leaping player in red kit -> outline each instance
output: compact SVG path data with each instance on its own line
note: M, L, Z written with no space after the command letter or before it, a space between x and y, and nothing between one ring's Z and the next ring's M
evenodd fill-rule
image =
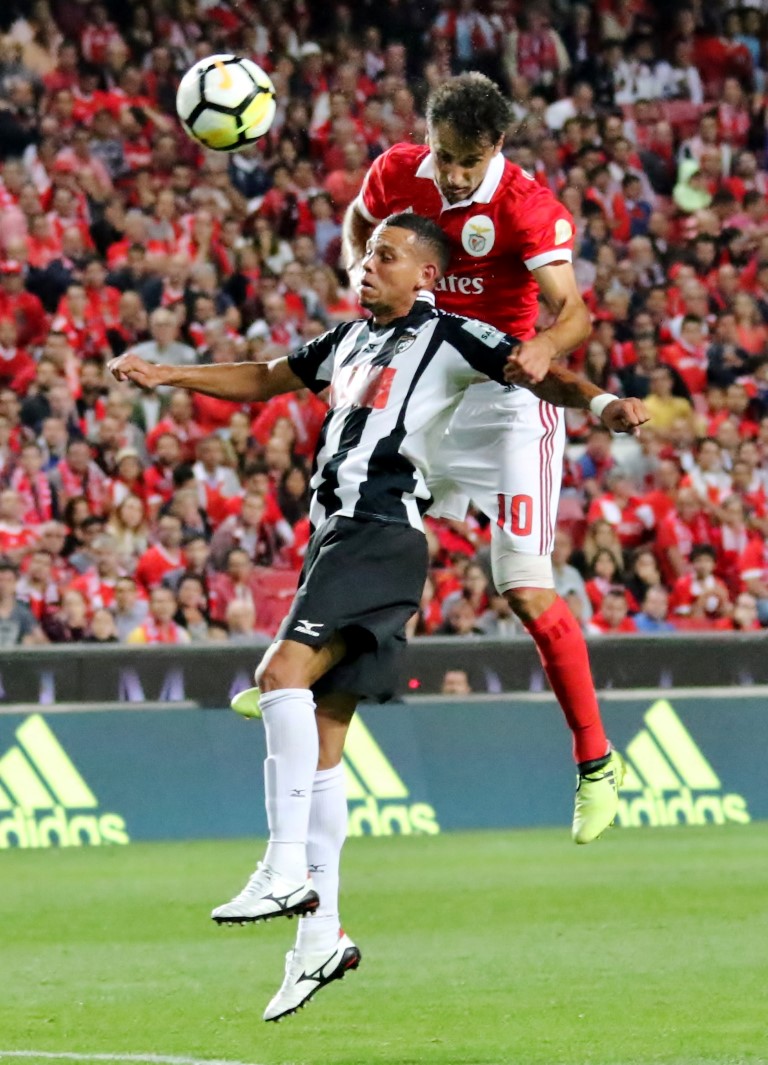
M347 265L353 272L377 223L393 213L412 210L437 222L450 238L453 258L436 291L439 308L474 317L524 340L518 356L519 376L529 387L508 389L493 383L471 386L454 415L430 487L436 502L431 513L463 520L470 498L492 521L492 564L494 581L534 639L550 683L573 733L578 778L572 836L577 843L590 843L606 829L615 816L623 770L621 759L611 748L602 725L583 634L565 603L555 594L551 560L565 437L561 413L546 400L581 390L581 405L587 408L597 390L551 361L572 351L588 337L591 321L578 289L572 265L574 219L552 194L502 155L504 134L511 121L511 108L495 84L482 74L470 73L446 81L427 100L428 145L396 144L375 160L344 221L344 242ZM604 395L590 407L610 428L626 429L627 405L631 425L645 420L639 409ZM535 330L540 293L554 317L552 325L537 334Z

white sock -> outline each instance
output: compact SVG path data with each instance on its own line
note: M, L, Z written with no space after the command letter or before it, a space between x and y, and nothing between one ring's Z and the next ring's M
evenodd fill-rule
M320 896L320 905L314 914L300 918L296 943L297 949L326 950L330 953L335 948L340 929L339 906L339 872L340 856L346 837L348 816L343 767L339 765L331 769L315 772L307 844L307 858L315 889Z
M315 702L310 689L282 689L261 695L260 702L266 735L267 757L264 764L265 802L270 835L264 861L288 880L301 880L307 876L306 847L314 776L319 756L319 744L315 713Z

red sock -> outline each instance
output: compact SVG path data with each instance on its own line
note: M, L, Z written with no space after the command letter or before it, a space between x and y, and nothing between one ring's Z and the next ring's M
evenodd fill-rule
M605 755L609 746L602 724L590 668L586 644L579 625L562 598L558 598L540 617L524 624L535 642L550 685L561 706L574 739L574 756L577 763L598 759Z

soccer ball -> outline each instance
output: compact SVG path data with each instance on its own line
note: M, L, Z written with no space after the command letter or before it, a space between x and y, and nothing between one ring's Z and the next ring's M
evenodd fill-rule
M176 98L176 109L185 131L205 147L219 151L231 152L248 146L268 131L274 118L276 108L274 87L268 75L251 60L227 54L208 57L198 62L185 73L179 85Z

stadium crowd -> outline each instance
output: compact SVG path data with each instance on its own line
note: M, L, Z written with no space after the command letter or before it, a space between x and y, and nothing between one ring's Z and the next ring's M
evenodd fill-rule
M341 221L373 158L396 141L424 141L424 102L430 89L461 70L480 69L497 79L516 104L504 152L564 201L577 223L576 273L593 321L593 334L570 364L609 392L646 399L652 418L635 438L614 438L587 414L568 412L568 451L554 557L557 588L589 633L667 632L685 628L750 630L768 627L768 102L765 4L712 2L450 0L362 2L159 0L138 3L10 0L0 11L0 643L247 641L274 633L291 599L308 536L308 478L326 405L307 391L248 406L177 392L149 395L110 378L106 360L133 348L150 360L178 363L266 360L360 313L339 260ZM233 156L203 152L183 134L174 112L175 85L191 62L222 50L248 55L270 72L278 92L274 129L257 145ZM413 633L509 635L523 630L488 580L488 522L472 512L464 524L429 521L431 571Z

